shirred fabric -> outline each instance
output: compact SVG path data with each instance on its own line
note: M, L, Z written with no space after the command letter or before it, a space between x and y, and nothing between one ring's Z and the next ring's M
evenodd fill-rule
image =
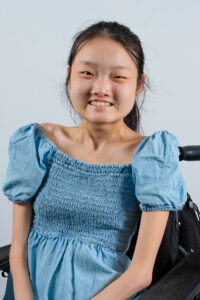
M155 132L150 138L145 140L140 149L140 152L137 152L133 159L133 165L132 172L135 185L135 194L139 204L141 211L150 211L167 210L171 211L178 210L182 210L183 207L187 199L187 194L185 181L180 170L179 153L178 147L179 143L178 139L171 133L166 130Z
M9 165L3 184L3 191L9 200L18 203L33 201L33 221L28 240L28 263L32 288L35 300L55 300L59 299L68 300L88 300L97 294L113 281L123 274L132 262L126 254L129 248L131 240L136 230L143 206L139 206L138 200L146 206L160 208L164 206L175 209L180 207L186 199L184 194L186 190L184 186L184 181L179 172L177 157L178 153L176 149L177 142L172 135L165 131L158 131L145 139L140 143L130 164L123 165L109 164L103 165L86 163L72 158L57 149L55 145L47 139L38 123L31 123L18 128L9 140ZM151 187L161 195L160 186L160 177L150 175L155 173L168 180L168 184L163 184L162 201L158 202L156 195L146 203L142 188L150 194ZM128 298L137 300L145 289ZM163 198L168 192L174 197L169 202ZM150 168L146 168L148 159L153 161ZM182 202L178 199L178 195L183 195ZM167 171L168 176L163 175ZM173 171L177 172L175 177ZM168 178L173 175L173 179Z

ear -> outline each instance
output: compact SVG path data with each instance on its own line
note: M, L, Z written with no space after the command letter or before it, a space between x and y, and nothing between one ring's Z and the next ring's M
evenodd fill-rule
M146 77L144 74L143 74L140 82L136 92L136 97L140 97L139 96L143 90L144 85Z

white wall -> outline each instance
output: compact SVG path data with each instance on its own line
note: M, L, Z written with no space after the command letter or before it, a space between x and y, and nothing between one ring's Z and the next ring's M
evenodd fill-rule
M67 59L72 37L76 32L97 21L104 20L111 21L115 20L129 26L141 39L146 57L146 72L150 78L154 93L149 93L146 97L143 115L143 121L144 135L151 135L155 130L166 129L176 135L179 140L181 146L200 144L199 129L200 98L199 94L200 44L199 29L200 23L199 16L200 2L196 0L189 1L177 0L162 1L158 0L146 0L117 1L91 1L87 0L83 1L55 1L47 0L33 1L23 0L13 1L0 0L0 34L1 38L0 57L0 79L1 83L0 96L0 114L1 137L0 160L1 166L0 179L2 183L8 163L8 141L11 134L17 127L33 122L50 122L70 126L74 125L62 102L64 97L63 86L66 74ZM181 168L186 181L188 191L194 201L200 206L199 187L200 162L181 162ZM1 221L0 234L0 246L11 244L12 220L12 204L1 192L0 217ZM0 298L3 297L6 280L0 276Z

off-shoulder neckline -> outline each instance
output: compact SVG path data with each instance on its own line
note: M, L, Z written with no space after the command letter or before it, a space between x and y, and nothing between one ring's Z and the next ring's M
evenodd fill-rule
M71 157L67 154L61 151L56 147L54 143L49 140L46 136L38 122L34 122L36 123L31 123L31 125L34 125L37 129L39 133L41 138L53 148L55 152L59 154L62 158L72 162L73 163L81 165L87 167L92 167L97 168L95 167L104 168L114 168L119 169L126 168L130 168L132 165L136 155L139 151L141 147L147 139L148 139L152 136L147 136L141 141L137 147L132 159L131 163L127 164L94 164L85 162Z

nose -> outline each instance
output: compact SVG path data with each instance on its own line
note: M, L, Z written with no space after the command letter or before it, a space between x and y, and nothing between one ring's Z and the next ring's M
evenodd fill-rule
M93 82L92 91L91 89L91 94L100 96L101 97L106 96L110 96L111 94L111 90L110 83L104 78L99 78Z

